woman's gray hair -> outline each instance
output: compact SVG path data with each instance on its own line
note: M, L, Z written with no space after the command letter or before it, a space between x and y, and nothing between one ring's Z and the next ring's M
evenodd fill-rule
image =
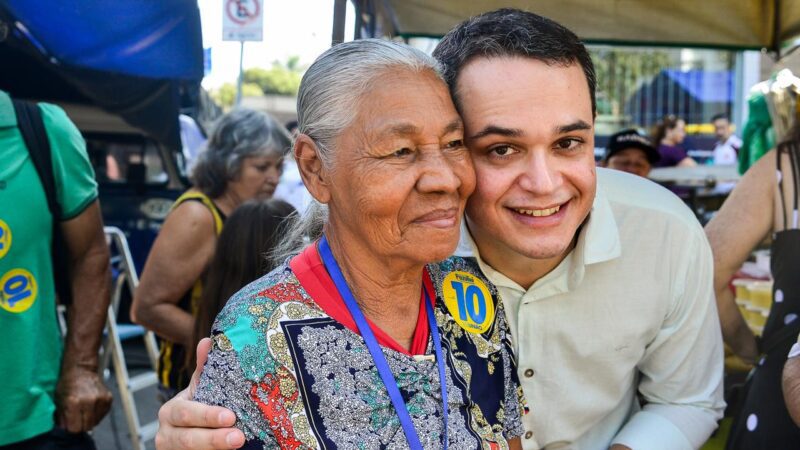
M212 198L217 198L225 192L228 182L235 179L240 173L243 160L248 157L272 153L283 155L291 148L291 138L286 129L268 114L244 108L236 108L222 117L216 125L205 149L200 153L191 173L191 179L195 187Z
M316 59L303 76L299 90L297 104L299 133L309 136L316 143L319 158L326 167L331 167L337 137L351 124L365 95L387 76L387 72L400 70L432 73L444 82L439 63L432 57L419 50L402 43L377 39L364 39L343 43L333 46ZM328 216L326 206L312 200L311 204L294 226L286 233L273 254L273 261L281 265L287 258L299 252L309 242L320 238Z

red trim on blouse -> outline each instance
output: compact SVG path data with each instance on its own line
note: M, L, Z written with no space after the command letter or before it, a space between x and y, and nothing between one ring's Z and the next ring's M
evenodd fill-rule
M332 318L357 334L360 333L333 281L326 269L319 254L316 243L310 245L301 253L290 260L289 264L293 272L302 286L320 308ZM423 302L425 297L421 292L418 318L410 350L404 348L367 318L369 324L379 345L389 348L407 355L424 355L427 348L429 329L427 321L427 312ZM430 294L435 292L427 270L423 272L423 285L429 294L432 304L435 305L436 296Z

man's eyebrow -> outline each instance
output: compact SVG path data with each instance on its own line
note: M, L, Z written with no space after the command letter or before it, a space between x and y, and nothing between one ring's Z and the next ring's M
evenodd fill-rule
M591 125L583 120L579 120L570 124L564 125L556 127L556 134L562 134L569 133L575 131L591 130Z
M519 129L507 128L493 125L489 125L477 133L468 138L473 140L482 138L489 135L499 135L509 137L518 137L523 135L523 131Z

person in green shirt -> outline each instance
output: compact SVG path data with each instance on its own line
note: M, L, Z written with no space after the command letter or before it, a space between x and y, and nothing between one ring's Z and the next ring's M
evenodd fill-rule
M51 253L53 218L49 211L45 192L20 132L11 99L5 92L0 91L0 246L0 335L5 343L0 348L0 399L0 449L48 449L52 448L93 449L95 445L87 434L109 410L112 396L98 374L98 351L106 318L110 291L109 252L105 241L96 184L84 141L76 127L60 107L42 103L39 107L51 149L56 196L63 215L57 218L67 251L72 302L68 309L66 338L62 339L57 321L55 284Z

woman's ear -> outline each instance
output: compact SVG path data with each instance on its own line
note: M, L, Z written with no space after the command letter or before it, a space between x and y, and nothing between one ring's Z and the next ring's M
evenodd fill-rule
M308 135L300 134L296 137L293 152L302 179L307 189L314 199L321 203L326 204L330 199L330 194L328 180L328 173L323 165L319 155L320 150L315 142Z

